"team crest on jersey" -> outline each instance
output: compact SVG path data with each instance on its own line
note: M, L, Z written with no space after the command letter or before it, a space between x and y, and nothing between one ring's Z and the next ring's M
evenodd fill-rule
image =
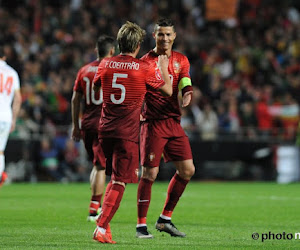
M173 63L173 65L175 73L180 73L180 63L176 61Z
M148 157L150 158L148 159L152 162L155 158L155 154L152 152L151 152Z

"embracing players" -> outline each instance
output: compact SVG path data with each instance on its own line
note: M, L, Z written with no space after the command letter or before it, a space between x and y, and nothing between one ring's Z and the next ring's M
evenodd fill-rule
M158 57L157 65L154 67L148 63L135 58L139 52L141 44L145 35L145 31L135 24L127 21L120 29L117 36L119 47L121 53L117 56L102 60L99 66L94 81L95 91L99 90L101 85L103 92L103 103L102 112L99 125L99 135L101 144L106 158L111 164L106 164L106 171L111 165L111 181L107 187L102 208L102 213L97 222L97 227L94 232L94 240L103 243L116 243L112 240L109 228L109 223L119 207L127 183L138 183L139 155L139 146L138 142L139 134L139 126L141 107L143 103L147 85L151 86L155 91L159 91L168 96L172 95L172 88L170 79L168 75L168 57L163 55Z

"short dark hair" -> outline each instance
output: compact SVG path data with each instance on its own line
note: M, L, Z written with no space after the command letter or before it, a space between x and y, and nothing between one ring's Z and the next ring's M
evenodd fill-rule
M115 39L113 37L106 35L101 35L100 37L99 35L96 45L98 56L99 58L103 58L108 55L109 51L115 46Z
M166 18L160 18L156 23L154 27L154 32L156 32L159 26L160 27L173 27L174 32L175 32L175 28L174 26L175 24L173 20Z
M3 58L5 56L4 51L4 46L0 44L0 58Z

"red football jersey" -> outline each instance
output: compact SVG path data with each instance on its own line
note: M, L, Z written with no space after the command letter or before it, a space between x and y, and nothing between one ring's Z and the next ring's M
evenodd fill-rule
M82 122L81 125L82 129L87 130L98 131L98 125L101 114L103 100L102 95L102 90L99 94L94 92L92 86L92 82L97 71L98 66L100 61L96 60L82 67L78 72L74 87L74 91L82 93L84 97L85 101L85 106L82 118Z
M168 68L169 74L173 87L173 93L171 97L165 97L159 92L155 91L152 87L147 85L147 92L145 96L145 102L142 114L147 119L166 119L172 117L180 120L181 114L178 99L178 87L180 80L184 77L190 78L189 72L190 68L190 64L186 56L178 52L172 51L169 60L169 64ZM158 59L158 55L152 50L142 57L141 60L149 62L154 67L156 67Z
M99 131L102 137L109 137L125 139L138 142L140 113L146 91L146 83L155 91L165 84L158 69L153 67L148 63L127 55L119 55L115 57L103 59L100 64L93 82L97 86L102 86L103 94L103 105L102 112L99 124Z

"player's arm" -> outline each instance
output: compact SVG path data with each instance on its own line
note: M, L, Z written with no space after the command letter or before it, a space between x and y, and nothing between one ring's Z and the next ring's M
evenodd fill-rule
M158 58L158 68L159 68L163 79L165 83L159 90L164 96L172 96L173 92L172 84L169 75L168 68L169 60L167 56L165 55L159 55Z
M10 132L14 131L16 123L16 121L20 108L21 108L22 98L21 94L20 89L16 89L18 90L15 90L13 102L12 109L12 120Z
M100 64L98 67L98 68L93 80L93 89L96 93L100 91L101 85L101 68L100 66L103 62L102 63L103 59Z
M96 93L100 91L101 85L102 84L98 85L100 86L93 84L93 89Z
M180 75L180 79L178 88L182 93L182 107L185 107L189 105L191 101L193 92L192 84L189 73L190 68L190 64L187 58L185 57L184 56L182 63L182 69Z
M72 139L76 141L78 141L81 139L81 135L79 123L80 104L81 103L82 95L80 92L74 91L73 93L71 105L72 113Z
M101 78L96 76L98 75L96 74L93 81L93 89L95 92L96 93L100 91L101 85Z
M182 94L182 107L185 107L189 105L191 101L192 97L193 91L191 80L189 77L184 77L180 80L179 85L179 90L181 90Z

